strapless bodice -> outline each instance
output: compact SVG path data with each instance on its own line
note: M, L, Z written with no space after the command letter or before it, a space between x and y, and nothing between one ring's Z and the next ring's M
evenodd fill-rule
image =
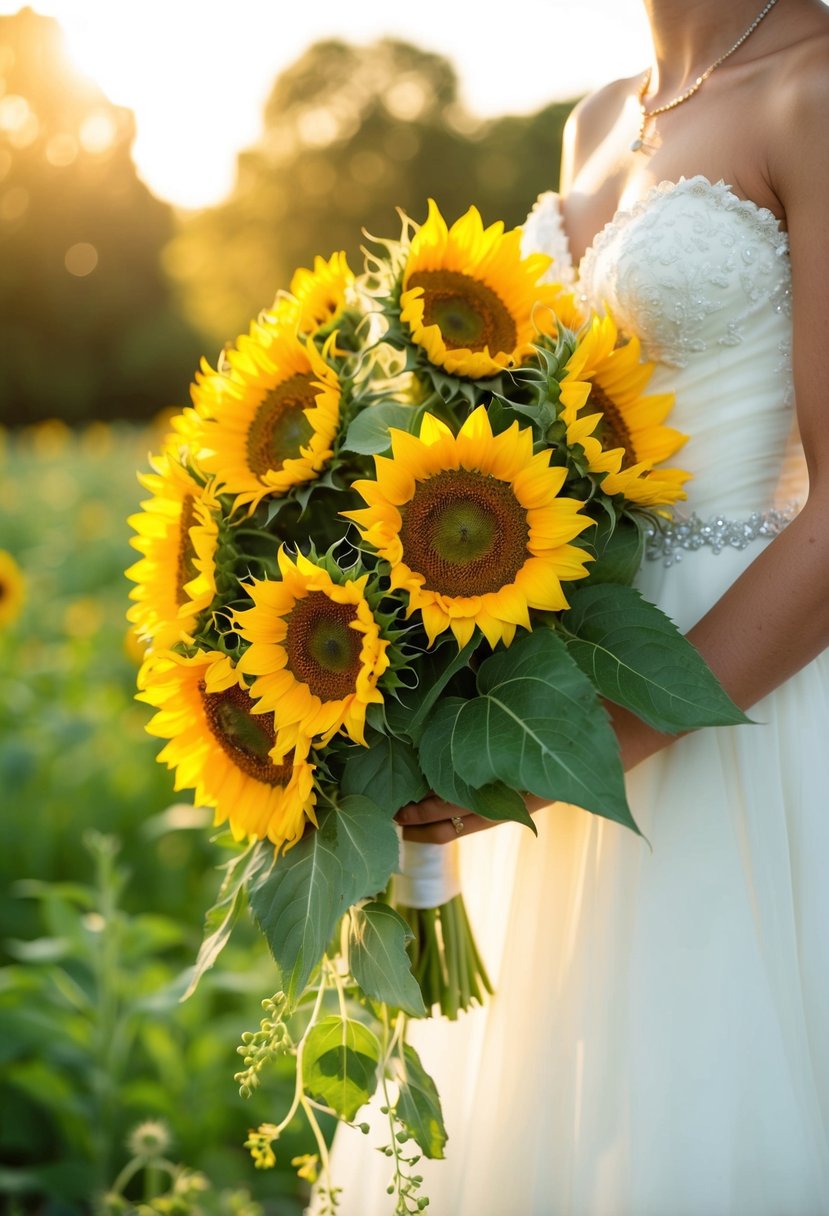
M800 450L793 432L791 352L791 281L787 235L772 212L737 197L729 186L699 176L658 184L633 206L619 210L595 239L575 272L569 255L557 194L541 194L524 227L524 249L548 252L554 260L548 277L572 283L585 304L599 311L610 310L622 332L639 336L645 355L657 364L648 391L674 391L677 403L670 423L691 437L674 461L692 472L688 508L699 513L747 514L802 494Z

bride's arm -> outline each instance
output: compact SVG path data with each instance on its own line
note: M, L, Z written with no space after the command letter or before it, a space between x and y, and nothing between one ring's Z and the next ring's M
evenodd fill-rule
M829 207L829 145L825 117L829 109L829 80L825 52L821 51L803 65L786 92L785 81L773 100L777 127L769 132L768 177L786 212L792 271L794 385L799 427L809 473L809 495L800 515L762 552L688 635L737 704L747 710L829 646ZM672 742L629 714L612 708L626 769Z

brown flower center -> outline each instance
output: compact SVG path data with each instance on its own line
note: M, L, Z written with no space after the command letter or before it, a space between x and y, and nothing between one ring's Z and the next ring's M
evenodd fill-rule
M511 312L496 292L483 282L461 272L438 269L417 271L408 278L406 289L423 287L424 324L439 326L444 345L450 349L488 350L490 354L514 351L517 344L516 324Z
M215 693L206 693L204 682L199 683L207 724L214 737L235 765L255 780L267 785L285 787L291 781L293 762L293 751L289 752L282 764L276 765L268 758L275 741L274 719L272 713L258 714L253 712L254 702L245 689L237 685Z
M249 469L260 478L269 471L281 469L286 460L298 457L313 435L313 427L303 412L314 406L319 390L312 372L294 374L265 393L248 430L247 441L247 456Z
M179 528L179 545L176 575L176 602L180 606L187 601L187 595L184 588L186 584L196 577L198 571L195 565L195 549L190 534L190 530L193 525L195 517L195 495L187 494L182 498Z
M594 381L591 388L586 410L600 410L603 416L597 427L596 434L605 450L623 448L625 453L621 467L627 467L636 462L636 454L631 434L622 412L610 396L598 385Z
M361 666L362 633L352 628L350 623L358 619L355 605L336 603L323 592L313 591L296 602L288 618L285 646L289 669L296 680L307 685L311 693L323 702L341 700L354 693Z
M529 532L525 508L519 503L509 483L479 472L460 469L443 471L426 480L417 482L412 500L401 509L402 523L400 534L406 564L414 571L424 576L426 589L449 596L472 596L490 593L512 583L527 559Z

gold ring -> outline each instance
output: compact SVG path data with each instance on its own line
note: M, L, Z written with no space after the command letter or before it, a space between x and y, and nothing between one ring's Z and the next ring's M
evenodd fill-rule
M465 829L464 819L460 816L452 816L451 822L456 834L460 836Z

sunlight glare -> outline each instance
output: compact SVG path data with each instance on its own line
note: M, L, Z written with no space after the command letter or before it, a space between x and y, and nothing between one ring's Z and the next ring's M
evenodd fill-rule
M260 138L262 109L276 76L321 38L341 38L359 46L385 36L399 38L451 59L458 73L462 103L479 116L529 112L549 102L578 96L614 74L633 73L646 61L646 34L640 0L523 0L519 24L512 28L506 46L503 27L464 5L447 6L444 0L421 0L416 8L368 0L349 9L338 0L316 0L314 5L288 11L275 0L146 0L139 5L104 0L35 0L36 11L60 21L73 65L96 83L113 103L132 109L137 123L133 157L142 180L160 197L186 209L214 205L234 186L236 153ZM426 102L416 81L400 78L386 99L391 111L404 121L415 119ZM302 136L318 148L344 133L330 129L341 120L329 112L316 116ZM94 118L77 134L86 151L104 153L115 134ZM15 143L32 139L33 128L19 106L4 119L15 127ZM66 142L51 144L46 154L53 164L69 163L78 150ZM0 0L0 13L15 12L18 0ZM457 107L457 128L464 126L464 111Z

